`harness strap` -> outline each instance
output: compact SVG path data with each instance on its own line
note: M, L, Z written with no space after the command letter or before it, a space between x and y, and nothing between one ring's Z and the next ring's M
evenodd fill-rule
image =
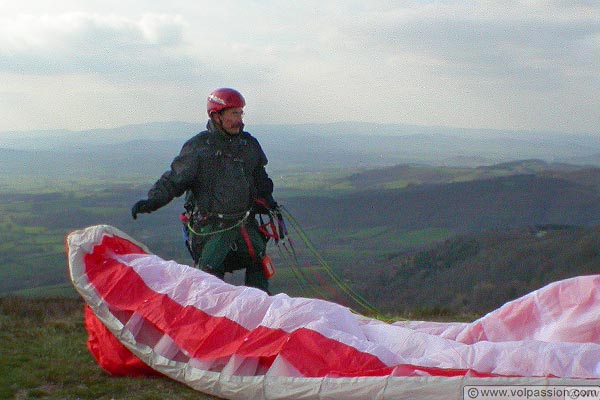
M240 231L248 249L248 252L254 263L258 262L257 261L256 254L254 247L252 243L245 225L240 226Z

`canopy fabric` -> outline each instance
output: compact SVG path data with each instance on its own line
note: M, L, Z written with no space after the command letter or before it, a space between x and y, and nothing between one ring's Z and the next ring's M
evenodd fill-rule
M418 321L388 323L358 315L338 304L316 299L290 297L284 294L270 296L259 289L231 285L200 270L156 257L145 246L114 227L99 224L70 234L66 239L70 274L73 284L87 304L86 324L89 334L88 347L100 365L111 374L138 376L162 374L203 392L229 399L384 399L415 396L419 398L461 398L466 385L497 384L557 385L599 384L600 374L600 276L582 276L556 282L515 300L471 323L449 323Z

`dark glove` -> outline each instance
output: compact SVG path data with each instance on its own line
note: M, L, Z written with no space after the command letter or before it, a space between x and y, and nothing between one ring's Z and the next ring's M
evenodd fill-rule
M141 200L136 203L135 204L132 209L132 216L134 220L137 219L137 214L142 213L150 213L154 211L159 208L155 201L149 200Z

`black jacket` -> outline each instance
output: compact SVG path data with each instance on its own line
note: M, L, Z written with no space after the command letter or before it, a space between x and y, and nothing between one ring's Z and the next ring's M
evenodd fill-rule
M254 205L254 198L264 198L270 206L275 204L272 197L273 183L265 169L267 159L257 139L245 131L235 135L230 135L221 131L209 120L206 130L193 137L184 144L179 155L172 161L170 170L165 172L148 192L148 198L159 208L187 192L195 211L205 216L220 214L233 215L250 210Z

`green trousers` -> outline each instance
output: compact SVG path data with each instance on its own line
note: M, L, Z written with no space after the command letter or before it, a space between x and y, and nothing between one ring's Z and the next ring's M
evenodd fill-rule
M245 285L255 287L268 292L269 281L264 273L261 261L266 249L266 240L259 230L256 221L249 218L243 225L230 227L220 221L210 222L193 228L199 235L191 234L191 246L194 260L201 269L223 279L226 272L245 269ZM253 257L242 231L244 226L252 247L254 256Z

